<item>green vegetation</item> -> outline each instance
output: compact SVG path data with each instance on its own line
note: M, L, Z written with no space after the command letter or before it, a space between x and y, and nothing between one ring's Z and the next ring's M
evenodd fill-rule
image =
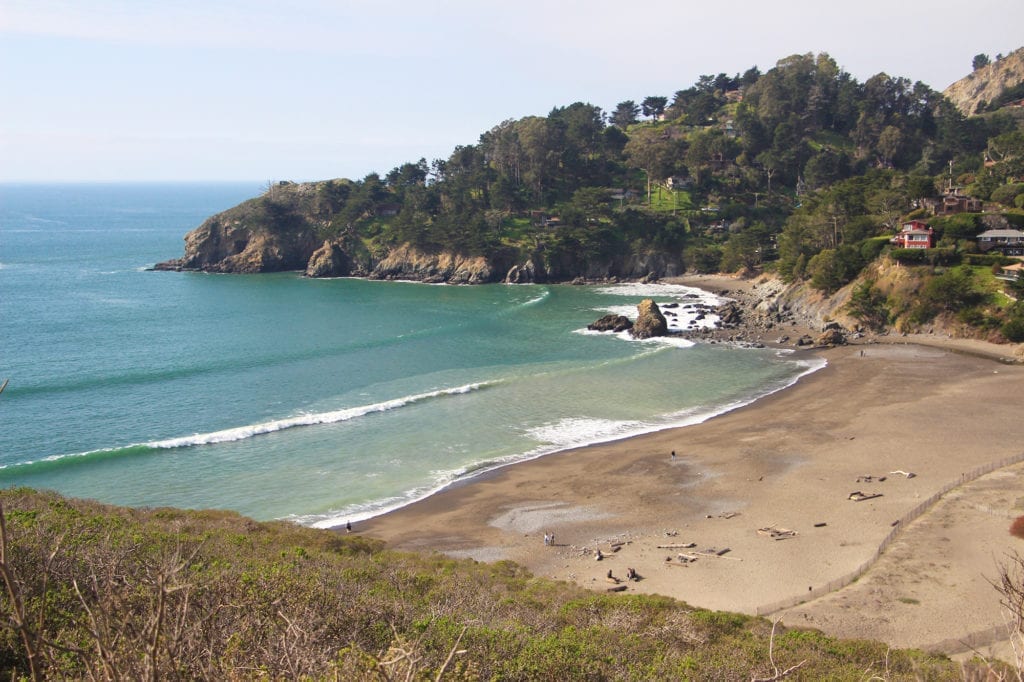
M3 580L0 670L10 679L440 679L652 679L749 679L800 664L801 679L861 680L873 674L888 679L960 679L960 667L948 660L911 651L890 651L881 643L835 640L814 631L775 629L764 619L697 609L661 596L595 594L569 584L537 579L510 562L487 564L387 551L376 541L281 523L259 523L223 511L188 512L169 509L128 510L21 489L1 493L0 576Z
M1024 119L1012 106L965 118L946 98L923 84L881 73L860 84L825 53L787 56L764 74L754 67L741 75L707 75L670 98L658 95L620 102L609 115L593 104L577 102L537 116L506 120L483 133L476 144L457 147L448 158L402 164L382 176L299 185L272 185L262 200L267 220L285 229L301 215L317 226L317 238L337 240L353 262L362 263L403 243L427 253L442 251L487 258L497 276L530 259L550 278L565 280L595 272L629 276L626 263L649 262L655 252L667 270L772 270L788 282L802 282L829 295L870 275L869 268L894 261L907 268L922 290L941 268L980 264L976 235L988 229L1024 226ZM890 301L885 319L905 327L927 324L946 313L965 311L962 302ZM887 241L908 218L924 220L935 230L936 249L894 249ZM999 331L1013 317L997 298L965 305L982 314L962 313L959 321L986 319L986 327L975 330L999 340ZM988 201L988 211L931 215L944 192ZM872 305L868 324L879 324L878 305Z

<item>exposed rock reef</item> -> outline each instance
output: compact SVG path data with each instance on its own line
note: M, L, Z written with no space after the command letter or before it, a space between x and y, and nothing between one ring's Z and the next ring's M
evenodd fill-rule
M613 332L617 333L631 330L633 326L633 322L623 315L609 314L600 318L593 323L588 325L587 329L592 331L607 332Z

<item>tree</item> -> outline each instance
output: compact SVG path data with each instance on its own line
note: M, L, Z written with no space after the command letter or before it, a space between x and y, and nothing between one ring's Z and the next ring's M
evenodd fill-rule
M813 256L808 263L807 270L810 275L810 285L814 288L821 290L830 295L856 277L863 265L859 251L851 246L845 245L835 249L826 249Z
M895 232L899 225L900 219L907 207L907 200L902 191L888 189L882 189L871 194L867 201L868 206L880 224L888 230Z
M614 126L624 130L629 126L637 122L637 118L640 112L640 108L633 100L627 100L619 103L611 114L610 121Z
M669 130L660 130L650 127L646 127L634 133L626 144L624 151L628 162L631 167L644 171L647 178L647 186L648 204L651 199L651 186L652 180L662 180L670 174L681 149L681 142L674 139Z
M990 64L990 59L988 55L983 53L979 53L973 57L972 63L972 67L974 71L976 71Z
M894 126L886 126L881 132L878 139L877 149L879 156L879 160L882 167L891 167L893 162L899 153L902 143L902 135L899 129Z
M647 96L642 103L642 110L644 115L651 117L652 120L656 119L664 113L667 102L667 97L659 96Z
M854 288L846 308L851 315L873 330L879 330L883 328L888 320L889 312L886 296L874 286L874 281L866 280Z
M734 271L744 269L752 269L761 263L763 259L764 247L769 239L766 226L762 223L758 222L748 228L732 234L724 246L722 252L721 268L725 271Z

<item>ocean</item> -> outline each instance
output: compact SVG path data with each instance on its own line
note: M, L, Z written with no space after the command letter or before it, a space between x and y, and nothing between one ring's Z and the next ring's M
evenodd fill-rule
M698 422L788 386L821 364L783 351L687 342L679 337L635 342L624 335L587 333L586 325L611 310L633 316L641 298L680 304L674 324L686 325L687 303L716 301L715 296L687 287L653 284L443 286L346 278L311 280L297 274L219 275L150 271L156 262L182 256L184 235L209 216L260 193L258 183L210 184L0 185L0 378L10 382L0 397L0 488L26 486L120 505L234 510L259 520L286 519L321 528L374 516L496 467L580 446Z

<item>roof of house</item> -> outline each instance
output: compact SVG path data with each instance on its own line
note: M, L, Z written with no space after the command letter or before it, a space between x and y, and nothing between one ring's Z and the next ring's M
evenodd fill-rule
M1024 231L1012 229L995 229L991 230L988 230L979 234L977 238L991 238L995 239L1004 238L1024 238Z

